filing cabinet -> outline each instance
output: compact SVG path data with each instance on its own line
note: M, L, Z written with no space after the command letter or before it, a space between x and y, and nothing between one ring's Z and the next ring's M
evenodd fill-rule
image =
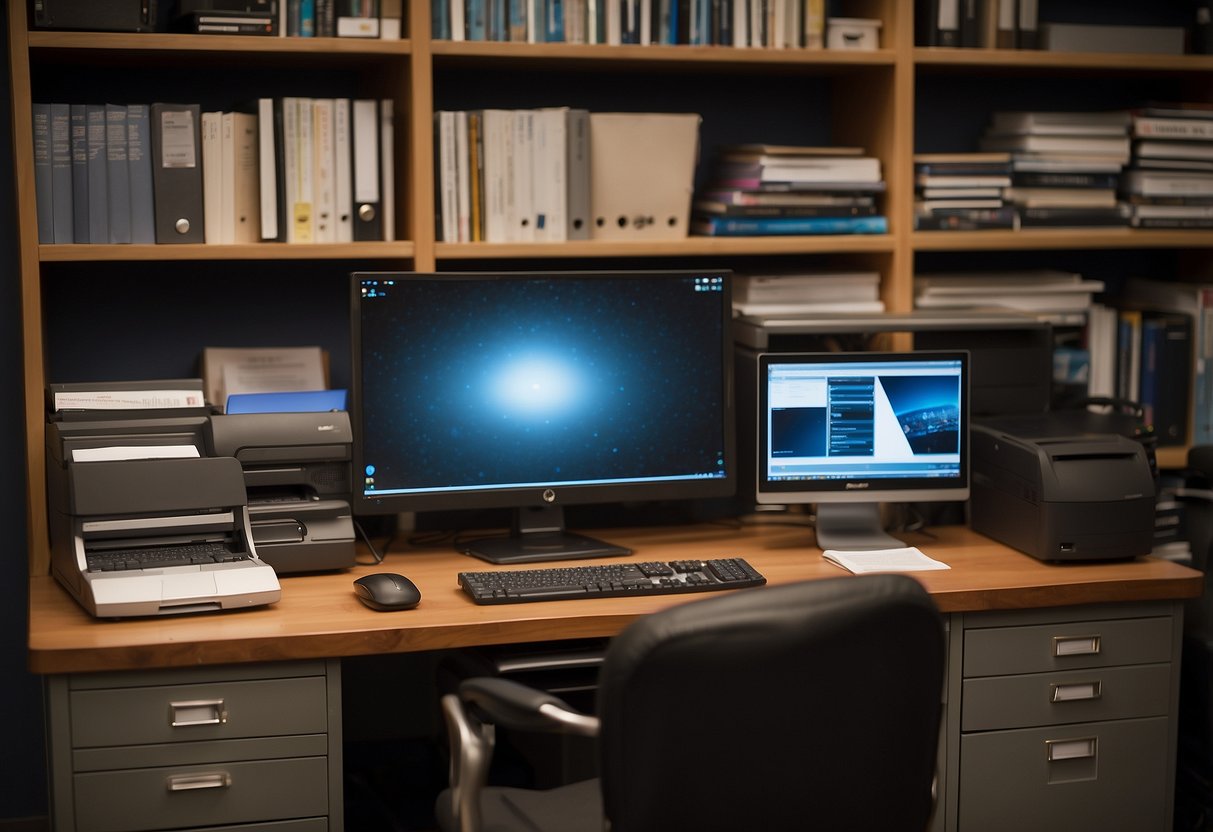
M57 832L135 832L190 829L212 832L339 832L343 827L340 679L338 660L69 675L48 678L47 699L54 827Z
M954 786L948 830L1032 830L1039 832L1082 828L1139 832L1170 830L1182 608L1169 602L999 613L958 614L953 617L950 650L953 672L949 679L953 707L948 717L950 782Z

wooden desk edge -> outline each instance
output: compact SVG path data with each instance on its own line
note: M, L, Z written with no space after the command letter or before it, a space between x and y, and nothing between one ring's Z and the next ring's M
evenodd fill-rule
M709 595L654 596L483 607L474 606L453 585L456 570L481 568L473 562L449 552L418 552L391 556L386 563L334 574L284 578L284 599L273 606L228 613L101 622L90 618L50 576L35 576L30 583L29 670L41 674L180 667L413 652L485 645L615 635L634 619L664 607ZM944 613L1023 609L1196 598L1202 593L1204 574L1170 562L1145 557L1121 564L1049 566L965 530L949 530L912 543L954 565L951 571L915 573ZM669 530L610 535L637 550L633 560L677 559L696 551L747 557L773 584L846 575L822 560L819 551L806 545L803 530L694 528L673 533ZM404 571L422 587L423 603L416 611L372 614L352 598L351 579L373 571Z

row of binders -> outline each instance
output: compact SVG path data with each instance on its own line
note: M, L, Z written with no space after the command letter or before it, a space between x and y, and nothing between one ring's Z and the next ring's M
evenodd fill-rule
M748 47L821 49L827 46L827 0L432 0L432 35L435 39L537 43L547 42L619 45L725 45Z
M1035 49L1039 47L1039 0L916 0L915 42L918 46L941 47L1020 49Z
M393 239L394 217L393 121L391 101L286 97L258 99L243 111L203 112L198 104L33 104L33 133L39 243L164 243L343 242Z

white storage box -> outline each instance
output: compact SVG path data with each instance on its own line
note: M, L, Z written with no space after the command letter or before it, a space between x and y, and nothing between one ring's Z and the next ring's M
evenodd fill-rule
M677 240L687 237L694 173L698 151L698 134L701 117L697 114L621 113L590 113L591 201L591 238L609 240Z
M877 19L843 18L829 18L827 22L827 48L832 49L869 51L879 49L879 31L882 23Z

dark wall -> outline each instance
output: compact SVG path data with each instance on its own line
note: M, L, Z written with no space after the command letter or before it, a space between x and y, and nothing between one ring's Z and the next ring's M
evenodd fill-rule
M0 387L6 404L0 408L0 628L0 713L6 714L0 750L0 820L46 815L47 807L42 707L39 679L27 671L27 570L24 411L22 404L23 376L21 304L16 237L16 220L12 156L9 61L6 53L0 76L0 160L0 226ZM0 14L0 39L8 43L7 17Z

